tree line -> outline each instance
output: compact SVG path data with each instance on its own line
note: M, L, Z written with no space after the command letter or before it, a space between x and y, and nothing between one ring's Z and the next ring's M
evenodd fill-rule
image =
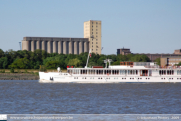
M55 69L58 67L60 67L62 69L66 69L68 65L76 67L85 67L86 65L88 54L87 52L79 54L80 55L68 54L48 53L46 51L38 49L33 52L32 51L22 50L17 51L9 50L4 52L1 48L0 51L0 69L39 69L40 67L40 65L42 65L48 69ZM111 59L114 61L110 64L113 65L120 65L120 62L123 61L142 62L150 62L150 59L145 55L135 55L131 54L125 55L117 55L111 54L113 55L107 55L101 54L101 55L93 53L91 53L91 57L89 59L88 67L97 66L102 66L104 67L105 65L103 60L107 59Z

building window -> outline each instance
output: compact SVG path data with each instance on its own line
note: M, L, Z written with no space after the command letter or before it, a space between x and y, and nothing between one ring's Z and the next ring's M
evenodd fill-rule
M98 39L95 40L98 41Z
M93 29L92 30L93 32Z
M92 25L92 27L93 27L93 26Z
M92 50L93 52L93 49Z
M93 22L92 23L93 25Z
M98 32L95 33L98 34Z
M92 40L93 42L93 39Z
M97 34L96 37L98 37Z
M92 47L93 47L93 46L92 45Z
M93 45L93 42L92 43Z
M93 35L93 32L92 33Z
M97 25L96 27L98 27Z
M98 29L95 30L98 31Z
M98 42L95 43L98 44Z
M95 50L98 51L98 49Z
M98 24L98 22L95 23Z

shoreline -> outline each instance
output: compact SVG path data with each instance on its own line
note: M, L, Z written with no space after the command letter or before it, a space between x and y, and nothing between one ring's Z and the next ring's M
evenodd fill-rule
M39 80L39 76L31 73L0 73L0 80Z

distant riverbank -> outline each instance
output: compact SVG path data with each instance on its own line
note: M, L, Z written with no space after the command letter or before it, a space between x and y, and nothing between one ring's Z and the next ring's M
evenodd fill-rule
M31 73L0 73L0 80L38 80L39 78L39 76Z
M14 73L10 73L9 69L4 69L6 70L0 69L0 80L39 80L39 72L38 74L39 70L37 69L38 70L34 69L16 69L15 68ZM47 70L47 72L56 72L55 68L53 71L53 69L51 70ZM66 70L64 70L61 72L66 72Z

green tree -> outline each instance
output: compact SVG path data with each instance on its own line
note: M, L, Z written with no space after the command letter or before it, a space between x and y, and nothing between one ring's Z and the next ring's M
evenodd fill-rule
M57 69L55 68L59 67L59 61L48 61L45 65L47 69Z
M122 61L128 61L128 59L126 55L117 55L116 60L121 62Z
M77 58L73 59L70 59L68 63L68 65L77 67L81 66L82 62Z
M132 57L131 60L131 61L136 62L150 62L150 59L145 55L136 55Z
M1 48L0 50L0 58L3 57L4 57L4 52Z
M10 66L9 64L9 68L22 69L28 69L30 65L29 64L29 60L25 58L20 58L22 59L16 59Z
M120 61L115 61L117 62L114 62L110 65L120 65Z
M97 63L93 62L89 62L88 65L88 67L97 66Z
M6 57L1 57L0 60L0 69L6 69L8 66L8 58Z
M46 72L47 71L46 66L42 65L40 67L40 71L42 72ZM27 71L27 70L26 69L26 71Z
M112 55L108 55L107 57L108 59L112 59L113 62L117 61L117 56L113 54Z
M108 57L105 56L100 57L97 61L97 65L105 67L105 65L104 60Z
M158 64L157 65L161 66L160 59L161 58L158 58L154 61Z

